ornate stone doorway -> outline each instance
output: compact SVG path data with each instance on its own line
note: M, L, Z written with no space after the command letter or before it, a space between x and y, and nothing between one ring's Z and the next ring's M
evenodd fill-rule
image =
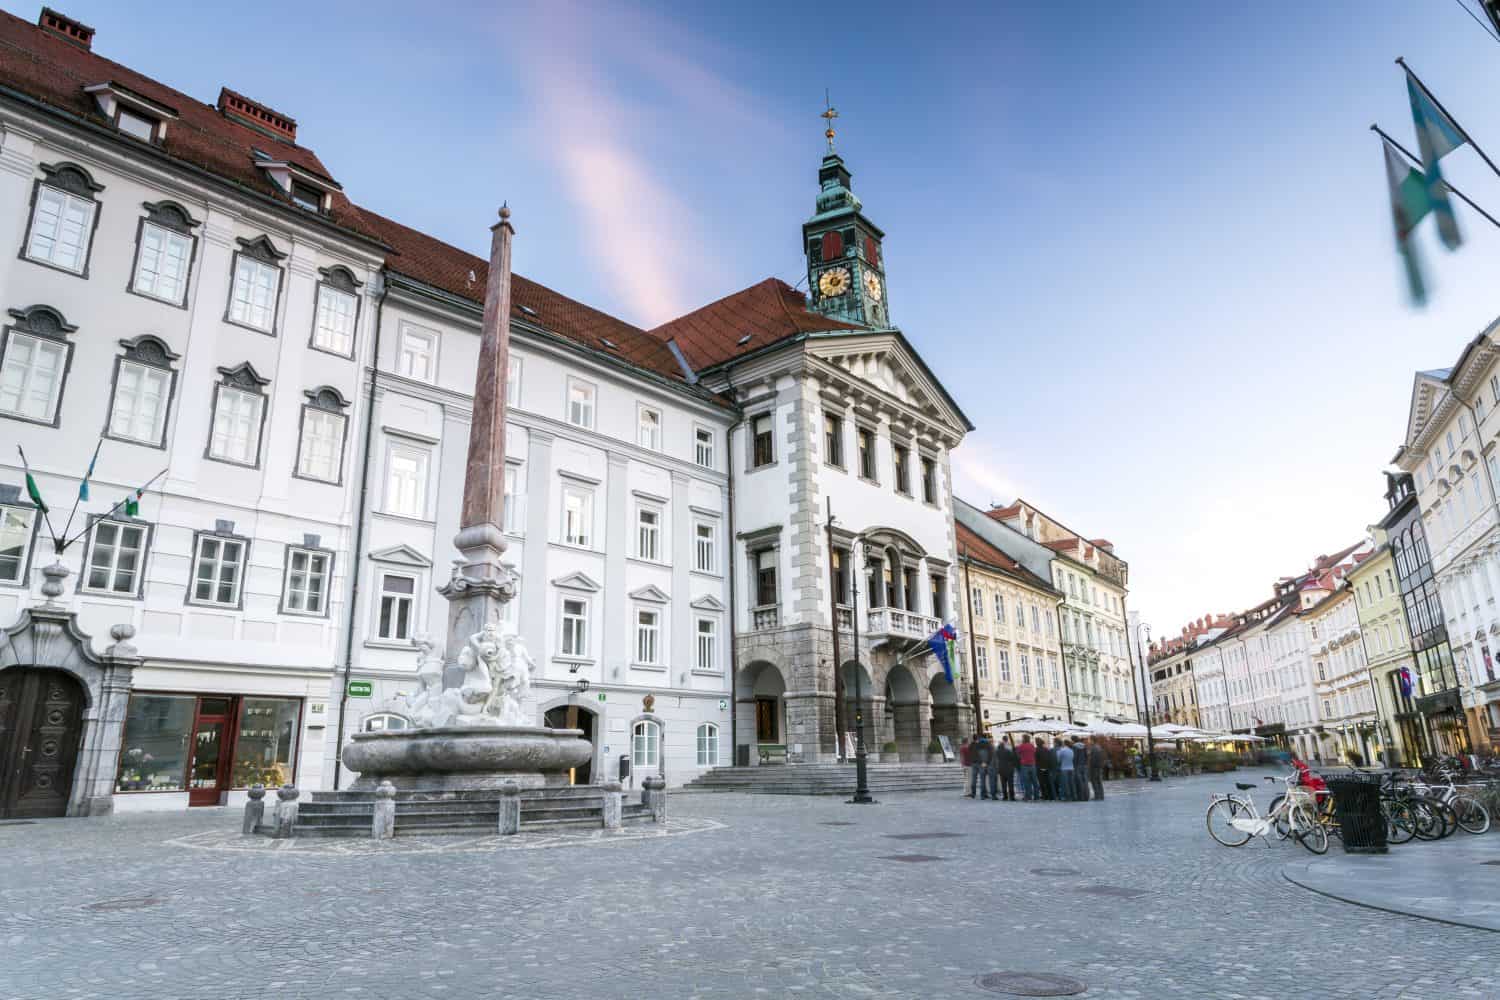
M16 668L0 672L0 819L58 817L67 813L87 701L83 687L69 675L56 669Z

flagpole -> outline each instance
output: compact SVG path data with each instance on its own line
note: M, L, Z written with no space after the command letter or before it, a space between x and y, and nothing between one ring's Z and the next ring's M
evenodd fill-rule
M1395 61L1411 78L1421 89L1439 111L1462 132L1466 140L1496 176L1500 178L1500 170L1465 129L1453 117L1425 84L1405 62L1403 57L1397 57Z
M101 434L76 498L62 534L66 536L70 531L72 522L80 504L83 500L96 463L98 455L102 447L103 435Z
M1442 184L1454 195L1492 224L1500 229L1500 221L1488 213L1444 178ZM1422 161L1405 148L1377 125L1373 124L1369 128L1375 132L1384 140L1403 155L1418 169L1422 168Z
M144 484L132 492L136 495L142 495L158 480L165 476L170 469L164 468ZM101 515L99 519L106 519L112 516L123 505L128 503L130 499L129 493L126 498L115 503L111 508ZM89 531L92 525L83 528L78 534L63 543L62 551Z
M66 546L62 546L50 519L50 513L45 503L37 503L42 511L44 520L48 529L49 537L53 544L55 554L60 554ZM29 468L29 463L22 447L18 444L17 449L23 464L23 472L27 479L34 481ZM37 497L30 497L36 503L41 494L38 487Z

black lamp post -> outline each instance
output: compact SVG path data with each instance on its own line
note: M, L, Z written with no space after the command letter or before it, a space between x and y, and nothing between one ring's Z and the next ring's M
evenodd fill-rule
M860 554L859 565L850 567L853 628L853 653L856 669L855 682L856 762L856 788L850 804L871 804L875 802L870 793L867 782L867 760L863 711L862 679L863 669L859 643L858 580L863 571L865 560L865 539L861 536L856 538L850 554L857 548Z
M1144 640L1141 644L1142 660L1140 668L1142 699L1144 709L1147 732L1148 767L1150 781L1159 782L1161 778L1158 771L1154 753L1154 740L1152 724L1151 695L1146 661L1149 648L1150 625L1141 621L1137 627L1137 638L1140 639L1141 632L1144 631Z

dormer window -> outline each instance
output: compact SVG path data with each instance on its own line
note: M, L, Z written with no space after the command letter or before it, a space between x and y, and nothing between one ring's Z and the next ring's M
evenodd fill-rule
M121 132L147 142L152 141L155 136L157 124L154 120L127 110L122 109L117 120L117 125Z
M304 209L315 212L322 211L324 194L310 185L294 180L291 186L291 198L294 204Z

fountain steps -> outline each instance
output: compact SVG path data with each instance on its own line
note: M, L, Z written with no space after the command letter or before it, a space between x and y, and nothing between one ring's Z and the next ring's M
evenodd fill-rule
M399 791L395 798L395 835L400 836L448 834L469 834L498 828L501 794L493 790L468 790L445 793ZM597 786L562 786L523 790L521 794L521 823L523 829L600 828L604 822L601 792ZM369 837L373 821L375 796L373 792L312 792L311 800L300 805L295 828L295 836L340 837ZM622 804L622 823L650 822L651 814L647 806L637 802Z

